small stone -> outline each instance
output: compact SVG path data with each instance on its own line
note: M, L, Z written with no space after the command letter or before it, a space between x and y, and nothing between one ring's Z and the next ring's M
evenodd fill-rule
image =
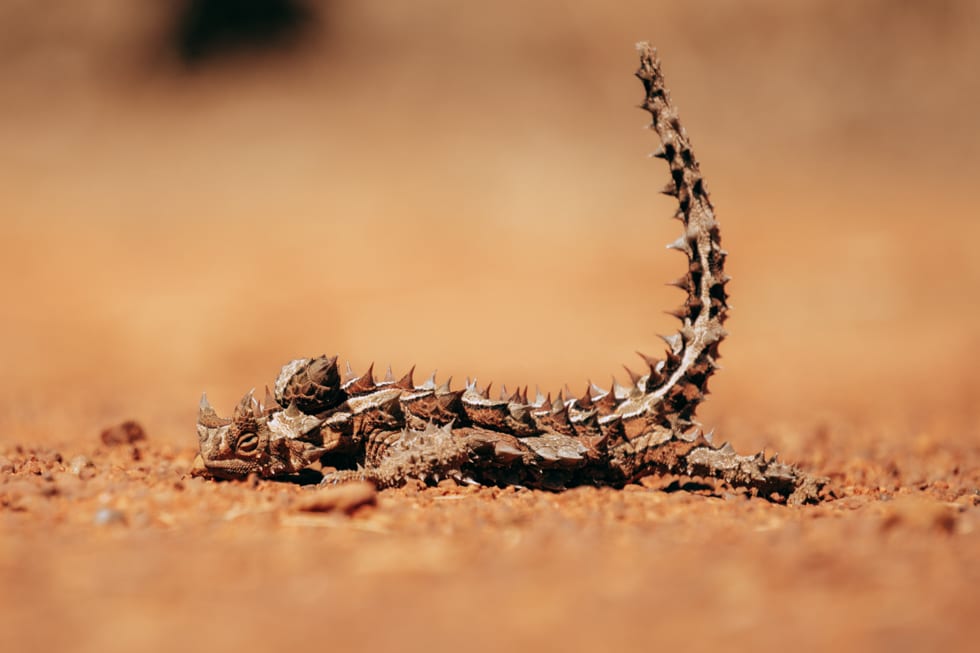
M56 450L45 449L36 452L35 457L44 469L51 470L55 467L63 462L63 456Z
M377 490L371 482L350 482L327 488L321 488L299 502L297 507L300 511L309 512L342 512L348 515L365 506L374 506L377 502Z
M122 511L106 507L103 507L97 511L94 517L94 524L99 526L116 525L125 525L127 522L126 515Z
M103 443L109 446L115 446L133 443L146 440L146 435L144 430L140 424L133 420L128 420L119 424L104 429L101 434L101 439Z
M76 476L83 480L87 480L93 477L96 471L93 462L83 455L79 455L71 459L69 463L69 471Z
M31 457L25 462L23 466L23 470L28 474L33 475L40 475L45 471L42 467L40 462L35 458Z

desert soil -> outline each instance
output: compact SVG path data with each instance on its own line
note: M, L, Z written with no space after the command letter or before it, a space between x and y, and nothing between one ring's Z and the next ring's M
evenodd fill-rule
M0 640L3 651L364 650L710 650L972 651L980 640L980 224L970 189L980 172L980 138L975 126L980 23L975 3L690 3L624 2L616 13L597 3L502 3L477 9L437 1L399 10L385 2L331 3L307 38L287 51L235 53L188 68L168 55L158 12L110 0L82 16L14 3L0 11L3 68L0 89L0 267L3 285L0 397ZM375 491L358 485L336 490L262 480L218 483L190 477L200 392L224 413L252 386L261 389L291 357L339 353L360 370L372 361L503 383L582 390L588 377L602 384L637 348L656 355L678 292L661 284L681 274L679 258L661 247L676 237L662 163L643 156L655 146L640 111L632 41L653 39L712 191L728 250L733 312L721 370L699 417L744 454L764 449L832 481L836 497L817 506L789 507L731 493L650 482L619 489L581 488L561 493L447 486ZM144 438L117 427L128 419L140 423Z

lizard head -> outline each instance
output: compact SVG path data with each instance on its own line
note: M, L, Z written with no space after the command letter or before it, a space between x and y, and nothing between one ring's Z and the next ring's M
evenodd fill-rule
M243 478L253 474L265 478L297 472L318 460L326 451L322 445L320 431L321 419L300 412L293 403L285 410L267 393L265 405L259 403L250 390L238 404L230 419L219 417L204 395L201 400L197 424L199 440L199 453L192 470L192 475L229 479Z
M197 424L200 449L199 460L195 462L195 473L224 478L241 478L253 473L266 476L274 461L270 449L271 433L268 423L268 413L253 397L250 391L239 403L230 419L219 417L204 395L201 400Z

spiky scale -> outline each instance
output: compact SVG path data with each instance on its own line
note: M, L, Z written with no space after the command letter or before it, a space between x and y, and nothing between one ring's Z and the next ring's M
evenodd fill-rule
M395 387L409 391L414 390L414 382L413 377L416 365L413 365L403 377L395 383Z
M356 379L348 386L343 389L350 395L366 394L374 391L378 387L373 376L373 371L374 363L372 362L369 366L366 372Z

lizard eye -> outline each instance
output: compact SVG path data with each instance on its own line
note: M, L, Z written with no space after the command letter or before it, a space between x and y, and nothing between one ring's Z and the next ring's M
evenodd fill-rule
M246 433L236 442L236 451L245 454L250 454L255 452L258 449L259 439L256 433Z

